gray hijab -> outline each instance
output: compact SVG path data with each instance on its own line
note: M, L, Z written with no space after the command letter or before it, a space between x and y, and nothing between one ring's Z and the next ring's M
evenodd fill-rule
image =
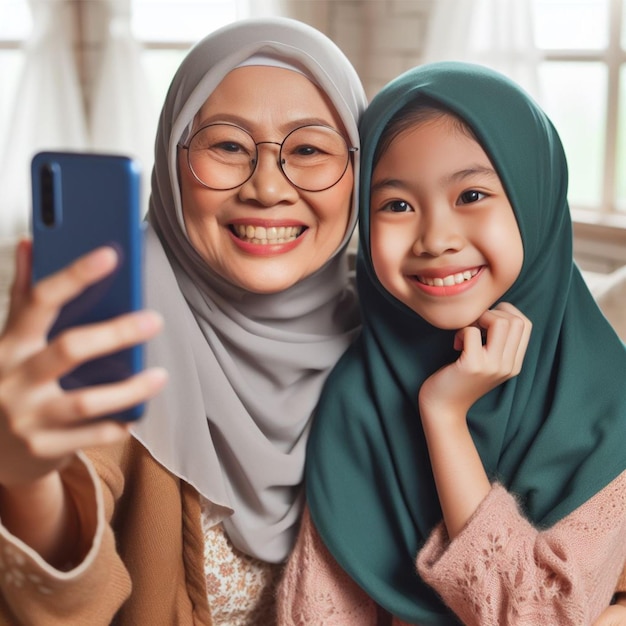
M343 122L352 145L359 146L357 123L367 101L355 70L338 47L318 31L302 23L284 18L242 20L213 33L193 47L174 77L162 110L157 132L146 242L146 306L157 310L165 317L165 332L147 346L147 363L167 367L171 378L166 389L148 405L147 415L133 426L133 434L160 464L195 488L212 503L234 545L243 552L267 562L284 561L292 547L303 503L301 486L306 444L312 414L327 374L355 336L359 323L355 296L349 284L345 250L356 221L357 198L354 194L348 232L334 256L318 271L282 293L267 295L252 294L228 283L212 271L189 243L184 228L178 178L176 144L185 137L198 110L228 72L253 57L258 65L265 56L287 64L313 80L330 98ZM358 188L358 151L354 162L355 188Z

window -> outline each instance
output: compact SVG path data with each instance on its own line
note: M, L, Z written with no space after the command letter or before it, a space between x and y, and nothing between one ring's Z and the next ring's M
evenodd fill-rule
M156 111L160 111L168 87L175 72L186 53L192 45L210 32L249 14L249 0L132 0L132 31L143 47L143 62L153 93Z
M543 60L539 69L542 103L558 129L567 151L570 175L570 201L573 209L589 209L626 216L626 0L533 0L536 44L543 52Z
M143 61L155 103L154 110L159 111L171 79L180 62L190 46L210 31L249 14L249 0L131 0L133 33L143 46ZM3 87L0 91L0 153L4 148L24 59L23 42L31 35L32 21L28 0L0 0L0 72ZM80 32L77 36L78 42L82 40Z
M536 44L544 52L539 71L542 104L556 124L565 145L570 169L570 199L572 208L617 215L626 223L626 0L529 0L533 7ZM155 112L159 111L172 76L189 47L210 31L247 15L275 13L281 4L276 0L131 0L133 33L141 43L143 64L151 86ZM20 45L29 36L32 25L28 0L0 0L0 74L2 81L0 92L0 147L4 150L10 118L24 58ZM80 72L88 72L93 58L83 33L78 32L77 39L79 50L85 53L80 61ZM85 12L92 3L87 0L76 0L73 5L82 16L76 23L84 23ZM82 76L86 88L90 88L89 77Z
M22 42L30 33L32 26L30 11L26 0L3 0L0 9L0 75L2 79L2 89L0 89L0 151L4 143L16 93L24 59L24 55L21 49Z

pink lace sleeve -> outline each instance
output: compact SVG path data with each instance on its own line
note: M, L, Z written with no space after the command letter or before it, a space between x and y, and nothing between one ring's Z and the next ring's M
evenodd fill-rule
M417 565L419 573L468 626L536 625L541 624L556 626L590 624L609 603L626 559L626 471L587 502L549 529L539 532L522 515L514 498L501 486L495 485L462 532L450 543L442 523L438 526L418 555Z
M309 513L305 510L297 543L287 564L284 575L278 590L278 626L375 626L377 622L377 606L367 595L339 566L323 544L311 521Z

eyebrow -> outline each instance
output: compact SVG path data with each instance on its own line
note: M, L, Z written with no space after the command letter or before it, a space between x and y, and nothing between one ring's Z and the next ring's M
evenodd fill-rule
M251 120L229 113L220 113L204 119L198 123L195 129L196 130L210 124L219 123L233 124L238 126L251 133L252 133ZM317 117L304 117L291 120L279 126L278 129L282 132L287 133L299 127L309 125L320 125L335 128L334 122Z
M370 190L372 194L384 188L393 189L405 189L409 186L404 182L398 179L389 178L385 178L372 185Z
M464 169L457 171L442 179L442 183L449 183L458 182L476 175L485 175L492 178L499 178L496 172L493 168L480 165L475 165ZM371 186L371 194L384 188L391 189L406 189L410 187L410 184L399 179L391 178L386 178L377 182Z
M475 165L468 168L455 172L443 180L446 182L452 182L461 181L467 178L477 175L485 175L491 177L498 178L496 171L491 167L487 167L480 165Z

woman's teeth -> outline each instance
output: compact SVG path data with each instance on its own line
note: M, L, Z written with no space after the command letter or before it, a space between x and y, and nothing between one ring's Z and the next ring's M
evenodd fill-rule
M304 231L304 226L293 226L267 227L240 224L232 227L235 234L241 239L247 242L257 244L278 244L290 242L296 239Z
M460 284L473 278L478 273L478 269L471 269L473 270L468 270L458 273L449 275L442 278L434 278L417 276L417 280L422 283L431 286L435 286L439 287L444 286L450 286Z

